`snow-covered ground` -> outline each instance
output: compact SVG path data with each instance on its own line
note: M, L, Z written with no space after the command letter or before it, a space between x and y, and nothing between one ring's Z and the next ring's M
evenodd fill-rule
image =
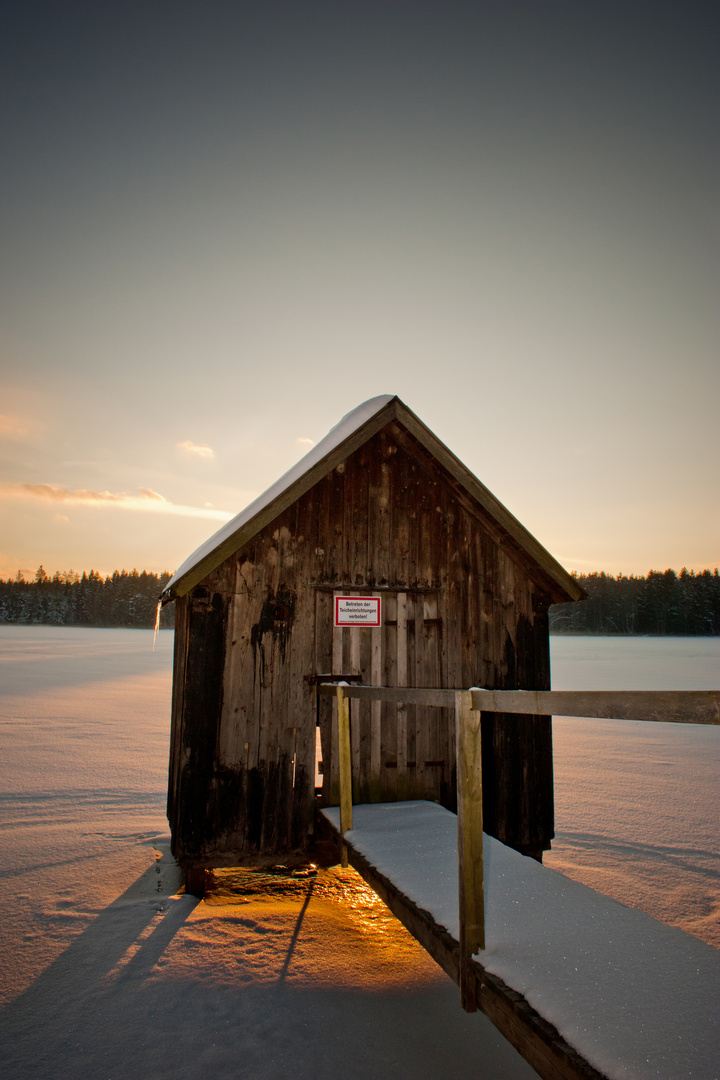
M468 1016L459 1008L457 988L351 872L328 872L286 888L235 895L230 905L201 903L177 893L178 878L168 854L165 812L172 634L162 631L153 654L151 632L0 627L0 1075L20 1080L125 1080L132 1075L189 1080L208 1074L218 1080L329 1080L466 1079L469 1066L477 1080L530 1080L535 1074L482 1016Z
M480 1077L513 1080L534 1075L481 1016L461 1013L455 988L362 887L336 873L295 886L294 891L236 896L234 904L200 904L176 893L177 878L167 854L165 807L172 633L161 631L155 653L150 632L3 626L0 637L0 1069L15 1078L125 1077L135 1069L159 1076L195 1077L207 1068L219 1077L391 1077ZM547 863L711 941L720 942L716 875L720 856L717 834L718 730L558 719L555 723L558 842ZM613 685L600 681L613 671L607 647L638 652L614 685L635 688L644 670L642 649L666 643L620 639L554 638L555 687ZM708 640L678 644L679 656L663 655L641 687L717 686L720 642ZM581 671L581 648L591 669Z
M543 863L618 900L641 909L720 948L720 728L708 726L630 722L557 717L553 722L556 818L556 838ZM553 689L604 689L671 690L720 688L720 638L608 638L558 636L551 639Z

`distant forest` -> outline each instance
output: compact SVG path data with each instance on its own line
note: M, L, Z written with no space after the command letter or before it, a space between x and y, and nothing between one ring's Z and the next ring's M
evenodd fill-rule
M588 599L578 603L556 605L550 609L550 629L553 634L720 635L720 576L716 568L696 573L683 569L678 575L674 570L650 571L646 577L611 576L603 572L575 576L588 595ZM61 625L66 626L147 628L154 626L158 597L172 575L167 572L161 574L118 571L104 578L93 570L82 575L69 571L48 577L41 565L32 582L21 578L0 582L0 623ZM166 605L161 612L161 628L174 626L174 605Z
M696 573L683 569L679 575L671 568L663 572L650 571L646 577L611 576L603 572L586 575L573 575L589 596L586 601L552 606L550 610L550 629L552 633L664 635L682 636L693 635L720 635L720 576L717 568Z
M173 575L121 570L104 578L93 570L81 575L71 570L48 577L41 564L33 581L26 581L20 574L16 580L0 581L0 623L39 624L62 626L149 628L154 627L159 594ZM161 612L161 629L174 626L174 605L166 605Z

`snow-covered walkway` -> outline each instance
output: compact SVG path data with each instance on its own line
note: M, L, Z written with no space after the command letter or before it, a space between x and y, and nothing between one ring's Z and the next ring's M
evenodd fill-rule
M716 1014L720 995L720 952L693 937L606 897L485 837L486 950L477 955L477 962L523 996L591 1065L614 1080L680 1080L716 1080L720 1072L720 1025ZM457 818L430 801L354 806L353 827L345 836L353 848L412 901L458 939ZM339 829L339 810L332 808L323 811L335 829Z

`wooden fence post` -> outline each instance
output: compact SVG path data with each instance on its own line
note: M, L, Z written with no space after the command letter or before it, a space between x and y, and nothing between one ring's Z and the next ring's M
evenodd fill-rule
M472 709L471 691L457 691L455 697L457 773L458 857L460 947L459 979L462 1005L467 1012L477 1011L475 980L470 963L472 956L485 946L483 860L482 770L481 743L481 713Z
M345 696L342 684L338 684L336 689L337 701L338 735L338 757L340 800L340 833L343 838L345 832L353 828L352 815L352 775L350 725L350 700ZM346 845L341 841L341 867L347 868L348 862Z

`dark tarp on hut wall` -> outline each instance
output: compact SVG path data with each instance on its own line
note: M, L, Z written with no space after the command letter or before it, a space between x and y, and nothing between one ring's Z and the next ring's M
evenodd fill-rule
M193 555L169 583L164 598L176 600L176 644L168 811L176 856L187 865L210 865L268 857L307 847L314 815L316 720L320 722L323 764L322 803L337 803L337 757L330 700L317 699L312 677L322 673L359 675L362 682L384 685L550 689L548 606L582 596L579 586L397 398L384 397L359 406L283 478ZM356 802L428 797L455 808L454 720L446 710L355 701L352 725L354 794ZM484 809L486 830L517 849L539 856L553 837L551 718L483 715ZM378 629L333 627L333 597L338 594L380 595L383 617Z

